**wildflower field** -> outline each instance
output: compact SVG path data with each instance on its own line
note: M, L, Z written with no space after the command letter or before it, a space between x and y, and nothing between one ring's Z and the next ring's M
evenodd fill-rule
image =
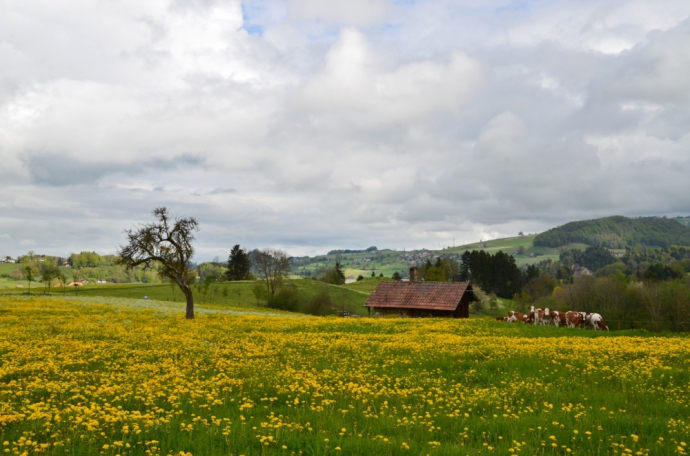
M421 319L350 319L229 314L220 312L200 312L195 320L184 320L183 312L149 303L148 307L56 298L0 297L0 442L5 454L137 455L222 455L401 454L430 455L485 454L685 454L690 437L690 339L684 336L650 336L644 333L600 333L506 324L482 319L461 320Z

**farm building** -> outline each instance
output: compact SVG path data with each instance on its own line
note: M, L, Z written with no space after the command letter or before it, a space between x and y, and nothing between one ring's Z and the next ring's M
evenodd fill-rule
M469 282L424 282L416 281L416 268L411 268L410 274L411 280L407 282L380 282L365 304L371 314L391 314L412 317L423 317L427 316L440 317L469 318L469 304L477 299Z

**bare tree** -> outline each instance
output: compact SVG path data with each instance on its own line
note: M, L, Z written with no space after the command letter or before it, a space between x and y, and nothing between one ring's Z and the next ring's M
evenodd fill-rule
M131 229L125 231L128 241L128 245L119 247L118 252L119 258L118 263L130 269L142 265L146 268L152 268L156 262L161 266L160 274L168 278L179 286L186 298L186 318L190 319L194 318L194 303L191 285L193 274L188 264L195 253L191 243L194 239L193 231L198 231L198 222L193 218L171 218L166 207L160 207L153 210L153 215L158 219L158 223L143 224L138 230Z
M281 250L269 248L265 248L253 256L254 266L265 284L269 298L272 297L277 289L281 284L290 271L290 264L287 253Z

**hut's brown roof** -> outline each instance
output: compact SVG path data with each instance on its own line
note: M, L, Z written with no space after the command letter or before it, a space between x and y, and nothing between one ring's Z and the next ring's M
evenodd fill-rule
M364 306L371 307L402 308L455 311L465 291L470 293L472 300L476 300L469 282L380 282Z

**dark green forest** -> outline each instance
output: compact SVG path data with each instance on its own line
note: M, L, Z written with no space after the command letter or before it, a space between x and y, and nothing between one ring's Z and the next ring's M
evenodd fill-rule
M620 216L614 216L591 220L571 222L537 235L534 240L534 246L553 247L558 247L573 243L582 243L597 247L605 247L613 249L620 249L641 245L665 247L676 245L690 246L690 227L678 222L685 219L674 219L653 217L631 218Z

